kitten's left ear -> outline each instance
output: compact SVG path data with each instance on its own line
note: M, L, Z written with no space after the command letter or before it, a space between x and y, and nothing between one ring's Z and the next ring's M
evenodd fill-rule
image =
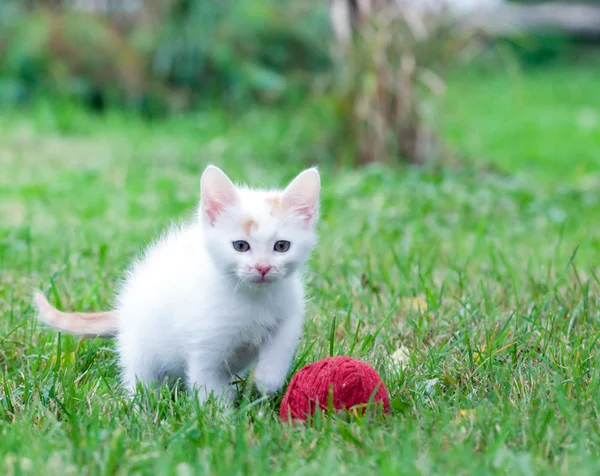
M282 198L283 203L288 207L304 217L305 221L310 225L314 225L318 216L319 206L320 184L320 177L316 168L310 168L300 173L288 186L283 193Z

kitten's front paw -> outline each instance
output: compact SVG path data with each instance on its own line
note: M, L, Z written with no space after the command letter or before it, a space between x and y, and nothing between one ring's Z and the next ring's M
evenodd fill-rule
M285 381L286 373L282 371L273 365L263 364L259 363L256 368L254 374L256 386L262 393L270 395L278 392L282 387Z

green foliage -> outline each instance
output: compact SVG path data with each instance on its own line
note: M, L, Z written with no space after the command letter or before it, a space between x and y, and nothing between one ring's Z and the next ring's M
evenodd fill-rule
M598 34L582 33L577 33L575 29L570 33L558 28L547 27L533 32L522 32L518 34L513 33L510 37L496 39L495 43L515 56L523 65L532 66L547 64L555 60L570 57L581 57L591 50L598 50L599 41ZM532 6L541 6L545 4L558 3L562 5L572 4L576 6L586 5L600 7L600 0L563 0L558 2L554 0L510 0L511 3L515 3Z
M148 2L134 16L104 15L77 11L64 7L49 8L42 4L30 9L11 1L0 7L2 20L0 35L0 79L3 99L17 101L35 92L49 92L63 96L129 107L154 112L188 109L204 99L219 97L237 102L250 100L276 101L309 87L317 73L328 66L327 35L327 18L323 5L315 0L298 5L294 2L235 0L223 1L177 0L167 4Z
M523 33L507 37L497 38L491 47L483 56L482 61L478 61L479 65L485 63L497 70L499 65L505 64L506 60L517 62L524 68L536 68L560 64L566 61L577 62L593 61L598 54L598 42L590 38L575 38L556 31L542 31L533 33Z
M22 89L28 92L39 90L51 91L61 95L71 95L78 98L99 90L106 94L121 93L126 97L131 98L143 91L144 74L140 58L127 42L106 22L80 13L68 12L58 14L51 11L39 10L21 17L21 21L9 25L6 30L5 49L0 65L3 76L19 82Z

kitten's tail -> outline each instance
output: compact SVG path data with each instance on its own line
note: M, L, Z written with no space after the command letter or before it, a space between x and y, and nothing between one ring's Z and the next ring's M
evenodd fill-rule
M38 310L37 316L39 320L53 327L58 330L76 335L92 337L114 337L117 332L117 317L115 311L109 311L93 313L85 313L75 312L69 313L60 311L51 305L41 291L36 290L34 294L34 303Z

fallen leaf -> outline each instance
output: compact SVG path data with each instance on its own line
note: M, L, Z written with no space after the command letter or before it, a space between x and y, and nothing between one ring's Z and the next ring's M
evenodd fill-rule
M402 369L402 370L406 368L410 359L410 353L407 347L403 345L395 351L390 358L392 365L398 369Z
M459 410L455 419L455 422L458 423L462 422L463 420L468 419L471 421L473 420L477 412L473 409L462 409L464 410Z
M420 297L411 297L407 298L401 298L401 305L414 311L418 311L425 312L428 308L427 303L424 298Z

